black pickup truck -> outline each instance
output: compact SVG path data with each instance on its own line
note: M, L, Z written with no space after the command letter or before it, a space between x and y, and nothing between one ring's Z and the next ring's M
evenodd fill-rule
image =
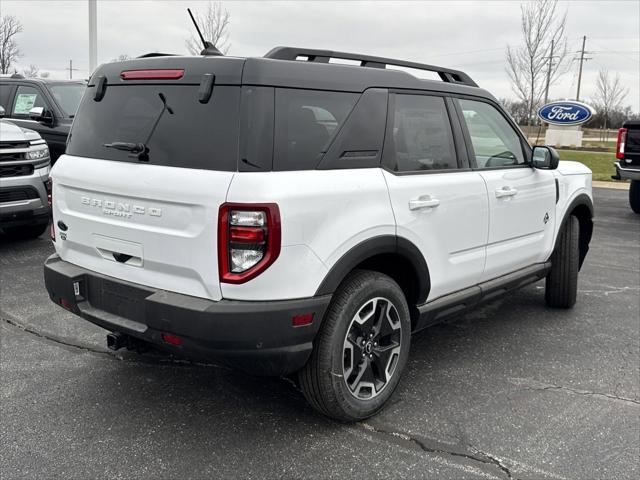
M24 78L18 74L10 77L0 77L0 105L5 109L5 118L23 128L27 128L38 132L48 145L52 163L65 152L67 138L75 114L82 96L86 88L86 82L82 80L59 80L35 78Z
M629 179L631 182L629 193L629 200L631 208L635 213L640 214L640 121L636 120L632 121L626 121L619 130L618 134L616 152L616 175L611 177L615 179Z

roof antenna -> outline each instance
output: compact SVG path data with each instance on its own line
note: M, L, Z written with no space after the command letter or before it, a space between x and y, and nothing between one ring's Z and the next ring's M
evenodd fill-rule
M191 8L186 8L189 14L197 32L205 48L200 52L200 55L209 56L222 56L223 54L210 42L205 40L197 23L190 9Z

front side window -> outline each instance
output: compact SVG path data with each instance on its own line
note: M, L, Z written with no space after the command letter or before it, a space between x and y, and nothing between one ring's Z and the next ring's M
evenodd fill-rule
M41 92L37 89L35 87L20 85L17 89L14 99L13 110L13 115L28 115L31 109L37 107L42 107L48 110L48 106Z
M395 96L392 125L392 130L385 146L385 164L395 171L400 172L407 172L441 170L453 169L458 168L451 127L444 98L432 96L396 94Z
M499 111L493 106L488 103L464 99L457 99L463 114L464 121L468 130L473 148L477 168L492 168L522 165L526 163L523 153L520 137Z
M359 96L354 93L289 89L276 89L275 102L275 132L273 169L277 171L290 170L308 170L316 167L343 123L353 108Z

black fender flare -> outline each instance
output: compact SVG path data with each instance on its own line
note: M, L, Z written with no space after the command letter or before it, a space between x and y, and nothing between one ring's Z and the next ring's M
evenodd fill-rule
M579 268L581 268L585 258L589 249L589 245L593 231L593 226L594 206L590 197L586 193L581 193L574 198L565 210L565 212L557 232L558 232L554 246L554 252L558 247L561 233L572 213L577 207L585 206L588 211L588 215L578 216L580 224L580 236L579 245L580 251L579 264Z
M356 245L349 250L332 266L315 293L316 296L332 294L348 274L360 264L366 260L380 254L396 254L402 257L412 265L417 281L416 289L418 293L417 304L421 304L425 302L430 289L430 274L425 258L417 247L407 239L393 235L383 235L370 238Z

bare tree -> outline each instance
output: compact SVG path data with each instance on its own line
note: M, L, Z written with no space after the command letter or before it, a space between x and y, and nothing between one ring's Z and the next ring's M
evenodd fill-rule
M557 0L537 0L521 5L521 28L523 36L523 45L514 47L508 45L506 55L507 65L506 69L512 83L512 89L519 99L527 105L528 119L529 126L534 116L534 110L539 104L544 93L548 76L549 85L554 83L564 71L562 67L567 55L567 44L565 34L566 12L560 16L557 12Z
M219 50L225 54L229 51L230 46L229 39L230 15L227 10L223 8L222 2L209 2L206 13L202 16L196 13L194 16L201 30L205 40L209 41ZM186 41L187 48L191 54L196 55L203 51L203 46L197 32L193 32L191 36Z
M41 72L39 66L34 64L30 64L27 68L22 71L22 75L26 78L49 78L50 73L45 71Z
M601 69L598 74L593 102L597 110L602 114L604 121L604 129L608 129L608 122L610 113L616 111L621 110L622 102L630 90L623 86L619 74L612 78L606 69Z
M21 53L14 38L18 33L22 32L23 26L15 16L5 15L0 18L0 73L5 74L9 73L12 65L21 55Z
M23 70L22 75L26 78L37 78L39 75L39 70L40 70L38 66L34 64L30 64L29 67Z

